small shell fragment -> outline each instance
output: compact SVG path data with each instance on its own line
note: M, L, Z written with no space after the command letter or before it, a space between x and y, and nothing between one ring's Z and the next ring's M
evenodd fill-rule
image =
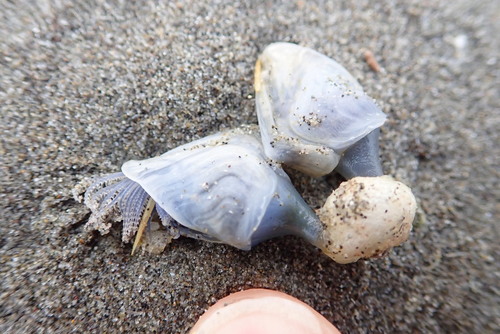
M381 70L381 68L374 55L370 50L365 50L363 53L364 58L369 67L375 72L380 72Z

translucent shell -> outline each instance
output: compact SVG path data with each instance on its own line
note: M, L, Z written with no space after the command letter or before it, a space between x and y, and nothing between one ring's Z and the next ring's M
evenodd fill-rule
M136 183L171 217L180 225L185 228L183 235L191 236L189 230L203 239L225 243L241 249L250 249L252 245L275 236L293 233L293 229L286 226L287 221L294 220L319 226L317 217L293 187L288 177L280 167L268 162L264 155L260 141L252 135L239 134L234 131L207 137L177 148L157 157L139 161L128 161L122 167L122 172L127 178Z
M257 60L255 71L256 107L266 156L313 176L320 176L330 173L338 164L341 153L385 122L386 117L371 98L365 94L358 82L337 62L313 50L290 43L275 43L268 46Z

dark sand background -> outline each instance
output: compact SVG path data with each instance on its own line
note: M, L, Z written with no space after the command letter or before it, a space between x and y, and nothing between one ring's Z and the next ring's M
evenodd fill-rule
M231 292L253 287L274 288L302 299L347 333L498 333L500 325L499 268L499 72L499 1L492 1L326 1L212 1L14 1L0 1L0 173L0 333L141 332L185 333L210 304ZM385 171L412 186L420 206L411 240L385 258L338 266L312 246L292 236L269 241L248 252L183 238L172 243L163 254L130 256L131 246L121 244L118 224L107 237L83 232L89 210L72 198L71 189L83 178L117 171L125 160L153 156L221 129L256 122L252 81L254 61L265 46L273 41L290 41L319 50L341 62L379 103L390 118L382 130L381 149ZM311 179L292 172L293 181L312 207L321 206L331 187L326 179ZM364 49L370 49L385 71L373 73L362 57Z

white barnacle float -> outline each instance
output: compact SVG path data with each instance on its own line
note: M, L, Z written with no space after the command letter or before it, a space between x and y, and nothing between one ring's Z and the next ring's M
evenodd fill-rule
M410 188L388 176L382 176L378 153L378 128L385 122L385 116L346 70L336 62L312 50L287 43L276 43L267 47L257 62L255 77L256 103L262 140L254 127L244 127L212 135L182 146L150 159L126 162L122 167L122 172L109 175L96 180L85 192L85 203L92 211L86 228L107 234L113 221L123 220L123 241L128 242L135 236L133 252L139 244L144 228L150 223L153 216L158 216L164 228L165 242L183 236L223 243L245 250L267 239L285 235L298 235L317 247L336 262L347 263L381 255L387 250L402 243L408 238L416 208L416 202ZM280 165L284 163L313 176L325 175L335 169L349 179L330 195L324 206L315 212L304 201Z

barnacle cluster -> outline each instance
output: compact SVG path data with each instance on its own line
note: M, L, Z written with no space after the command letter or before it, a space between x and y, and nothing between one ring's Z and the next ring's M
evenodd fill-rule
M247 251L257 243L274 237L291 234L301 236L340 264L383 254L386 250L405 241L410 231L416 208L416 204L410 188L388 176L383 176L378 155L378 129L384 122L386 117L353 77L342 66L331 59L310 49L287 43L275 43L267 47L257 60L255 72L256 107L260 128L247 126L215 134L182 146L150 159L126 162L122 167L122 172L100 177L88 188L83 199L92 212L86 227L107 234L113 221L123 221L123 242L130 242L135 235L133 252L144 238L150 250L161 250L173 239L183 236L228 244ZM336 170L348 180L332 193L322 208L314 212L301 197L281 166L287 165L313 176L325 175ZM145 227L162 232L142 237Z

